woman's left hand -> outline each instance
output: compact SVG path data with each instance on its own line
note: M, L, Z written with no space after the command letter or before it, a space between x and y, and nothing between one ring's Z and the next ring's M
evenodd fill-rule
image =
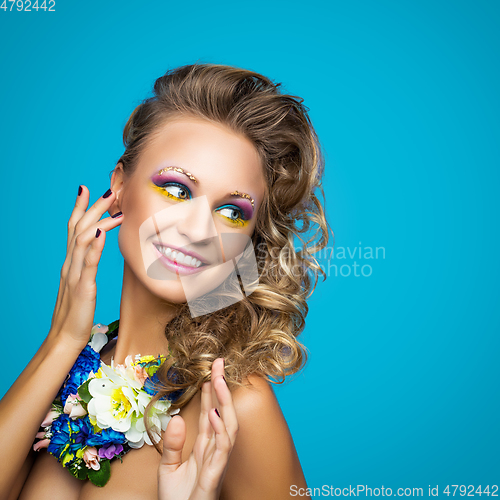
M201 404L201 409L199 421L199 432L189 459L183 463L181 459L182 451L186 438L186 425L183 418L179 415L175 415L170 421L164 433L163 442L163 452L158 471L158 500L218 500L229 457L233 447L238 430L238 424L230 390L223 377L224 373L224 361L221 357L213 362L210 382L205 382L202 387ZM220 416L219 417L212 403L213 394Z

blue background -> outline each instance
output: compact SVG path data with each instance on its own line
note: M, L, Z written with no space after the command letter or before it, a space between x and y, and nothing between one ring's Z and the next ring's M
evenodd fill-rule
M384 248L386 258L335 257L327 281L319 283L311 301L306 330L301 337L311 355L306 369L275 390L291 429L309 487L363 485L373 488L423 487L426 497L428 486L500 484L500 472L498 260L499 116L500 3L493 1L326 1L253 3L191 2L183 8L179 2L77 2L57 0L55 12L0 12L1 121L2 297L2 365L1 394L5 393L37 350L48 331L66 247L66 226L80 183L89 186L92 202L109 187L109 174L123 150L121 134L129 114L167 69L197 61L227 64L254 70L282 83L285 91L303 97L324 147L327 164L325 182L327 215L334 231L337 249ZM98 275L97 322L111 322L118 317L122 263L114 232L107 240ZM354 276L354 264L363 265L366 276Z

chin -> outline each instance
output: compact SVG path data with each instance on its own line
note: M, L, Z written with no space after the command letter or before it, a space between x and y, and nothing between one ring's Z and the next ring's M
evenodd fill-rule
M146 277L145 283L144 283L150 292L159 298L174 304L181 304L187 301L185 292L181 282L178 280L165 280L161 281Z

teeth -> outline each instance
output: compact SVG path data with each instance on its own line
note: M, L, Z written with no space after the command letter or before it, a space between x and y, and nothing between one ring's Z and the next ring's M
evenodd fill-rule
M173 250L171 248L157 245L155 245L158 250L167 257L171 260L175 261L180 264L190 267L194 267L198 268L202 264L200 260L190 256L188 256L179 251Z

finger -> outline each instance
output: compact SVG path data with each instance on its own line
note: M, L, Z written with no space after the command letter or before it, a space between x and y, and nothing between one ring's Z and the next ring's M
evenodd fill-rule
M223 375L221 375L213 380L212 384L217 395L217 398L219 402L219 413L224 423L231 441L234 444L238 430L238 422L231 392L228 387Z
M186 425L184 419L179 415L174 415L169 422L163 436L163 452L160 460L159 473L163 472L167 473L174 472L182 463L182 451L186 437Z
M69 249L72 243L76 222L82 217L88 207L89 197L89 192L85 185L80 185L78 191L74 207L68 223L67 248L66 257L60 272L60 283L51 323L51 328L55 318L61 306L65 289L65 283L71 260L71 256Z
M74 226L72 239L68 246L68 254L72 256L77 236L92 226L97 227L96 223L97 223L105 212L109 210L116 199L116 194L112 191L109 188L91 207L82 214L78 211L74 221L71 222ZM79 216L81 217L77 220L75 219ZM84 196L83 190L81 196Z
M226 468L233 445L230 439L223 421L217 414L214 407L209 413L209 419L215 434L215 446L213 452L205 466L210 469L210 474L200 474L200 483L202 483L204 479L219 484ZM213 487L213 485L204 485L200 484L200 486Z
M211 374L211 380L214 381L218 377L224 374L224 358L218 358L213 361L212 365ZM219 406L219 401L217 400L217 396L214 385L212 383L212 406L218 408Z
M80 185L74 208L70 217L68 221L68 234L67 249L69 249L74 233L75 228L76 224L81 218L85 213L88 207L89 199L89 191L87 187L83 185Z
M87 210L77 222L75 226L76 233L80 232L96 222L101 218L104 213L108 211L111 206L116 200L116 194L109 188L104 194L97 199L91 207Z
M68 223L68 249L65 260L60 273L60 284L51 323L51 328L58 329L62 320L61 309L67 307L67 301L66 299L68 291L68 275L73 267L73 286L77 283L83 267L83 260L88 250L97 226L89 232L87 239L87 245L83 252L75 260L74 249L76 245L76 239L81 231L85 224L82 225L82 221L85 217L89 199L89 192L85 185L81 185L81 192L77 195L77 199L72 214ZM109 190L110 195L104 197L104 195L98 200L94 204L90 212L95 211L97 206L101 207L102 213L110 208L113 202L115 195ZM121 224L121 220L117 219L112 223L107 221L113 219L109 218L102 223L102 229L108 230Z
M84 265L80 272L79 281L81 290L85 292L91 292L96 286L96 278L98 266L105 243L106 235L106 231L102 230L99 227L88 251L84 258Z
M91 228L92 223L95 224L93 230L86 234L88 243L84 253L88 250L88 244L90 244L91 238L90 234L95 232L97 228L97 223L104 212L110 208L115 199L115 195L109 188L88 210L81 215L81 210L76 210L76 215L72 216L68 225L68 231L72 233L72 238L69 243L67 257L62 270L61 275L65 281L68 277L75 257L74 250L76 246L77 240L82 233ZM88 190L82 188L82 193L80 197L85 196L86 202L85 206L88 206ZM111 228L100 224L105 231ZM77 268L81 271L81 263L77 262ZM73 278L75 278L75 267L73 270ZM78 221L76 217L80 217Z
M121 224L123 216L116 218L108 217L99 221L95 227L93 226L89 228L84 232L78 235L75 240L75 246L73 252L70 269L69 268L67 280L70 286L76 286L80 279L84 267L88 265L97 265L98 262L88 260L89 246L93 244L96 249L95 241L99 230L101 234L106 232ZM102 248L100 248L100 252L102 252Z
M213 361L211 371L211 380L212 382L219 376L223 375L224 371L224 358L218 358ZM218 400L216 391L213 383L211 383L211 396L212 400L211 405L212 407L219 408L220 404ZM214 433L211 431L212 435Z
M199 421L199 436L203 438L208 439L212 436L213 430L208 417L210 411L213 407L212 402L212 395L211 382L206 382L202 385L201 404L200 414Z

